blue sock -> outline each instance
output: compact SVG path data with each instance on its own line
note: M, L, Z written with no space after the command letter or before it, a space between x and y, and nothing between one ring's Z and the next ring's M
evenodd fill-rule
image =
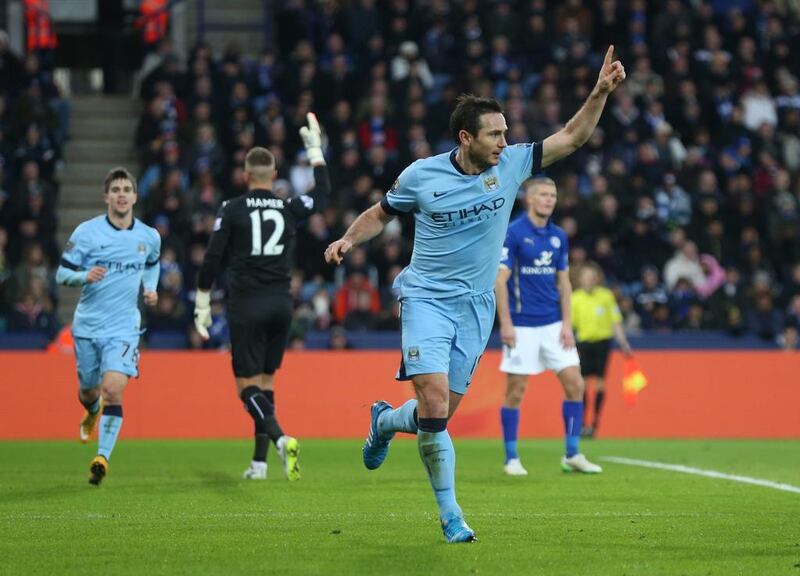
M386 411L382 413L378 421L378 429L380 434L387 434L397 432L404 432L412 434L416 434L418 430L416 409L417 407L417 399L412 399L407 401L402 405L395 409Z
M122 405L109 405L104 407L99 426L99 433L98 454L103 456L109 461L121 427L123 419L122 414Z
M440 519L456 515L461 516L462 512L456 501L455 494L455 453L452 441L446 429L446 419L421 419L418 434L418 446L420 455L429 477L439 508ZM424 423L426 421L441 421L441 424L428 427ZM430 428L440 428L432 432Z
M568 401L564 400L562 406L562 412L565 428L566 450L566 455L568 458L573 456L579 452L579 442L581 426L583 421L583 416L584 406L582 401Z
M520 410L517 408L509 408L505 406L501 408L501 419L506 457L506 462L512 459L518 458L517 449L517 444Z

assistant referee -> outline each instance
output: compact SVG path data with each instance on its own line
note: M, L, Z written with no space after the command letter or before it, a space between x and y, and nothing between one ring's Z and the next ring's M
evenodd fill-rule
M584 425L581 436L593 438L598 427L605 395L605 376L612 338L615 337L623 353L627 358L632 352L621 323L622 316L613 293L602 285L603 275L598 265L592 262L586 262L578 272L578 281L579 289L573 292L572 305L572 324L575 332L582 373L586 382L586 390L584 394L584 406L588 408L589 377L594 377L595 387L594 408L592 412L592 424L588 425L588 409L584 413Z

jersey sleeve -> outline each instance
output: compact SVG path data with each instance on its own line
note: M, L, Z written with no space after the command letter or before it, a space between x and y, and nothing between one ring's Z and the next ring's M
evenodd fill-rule
M566 234L562 232L558 235L561 244L560 249L559 258L556 264L556 268L560 271L564 271L569 269L569 242Z
M322 165L314 167L315 186L309 193L292 198L289 202L289 209L299 218L305 218L314 212L320 212L324 210L329 202L331 187L328 169L326 165Z
M62 254L61 265L72 270L79 270L84 268L88 254L91 248L91 244L90 240L92 235L86 229L86 225L82 224L75 229L69 239Z
M210 290L212 286L226 251L231 236L232 228L230 203L225 201L220 208L214 223L214 228L205 254L203 263L200 269L198 279L198 287L203 290Z
M513 269L514 262L516 258L518 243L516 237L511 228L506 231L506 235L502 249L500 263L500 267L504 267L510 270Z
M538 142L531 143L517 144L507 147L505 152L508 168L512 173L519 183L541 172L542 152L542 144Z
M387 213L393 215L402 215L416 210L417 206L417 199L419 184L418 172L413 163L404 170L381 201L381 207Z
M158 287L158 283L160 272L160 258L161 238L156 230L150 230L149 248L150 248L145 264L145 270L143 276L143 285L146 291L156 291Z
M150 251L146 262L146 266L150 267L158 264L160 260L161 240L160 234L155 230L151 230L150 247Z

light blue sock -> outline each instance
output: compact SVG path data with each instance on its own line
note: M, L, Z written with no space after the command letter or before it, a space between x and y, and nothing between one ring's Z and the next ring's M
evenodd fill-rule
M122 405L110 405L104 407L102 415L100 419L99 428L98 454L110 461L110 455L113 450L123 422L122 409Z
M429 432L421 430L417 433L419 453L427 471L431 485L434 491L439 509L440 518L446 518L454 515L461 516L462 512L456 501L455 494L455 451L449 434L446 429L439 432Z
M416 434L418 428L415 420L415 416L417 405L417 399L412 399L407 401L402 405L395 409L386 411L382 413L378 421L378 431L382 434L387 434L397 432L404 432L412 434Z
M579 453L579 445L580 431L583 420L583 401L570 401L564 400L562 406L562 416L564 421L565 431L566 456L569 458Z

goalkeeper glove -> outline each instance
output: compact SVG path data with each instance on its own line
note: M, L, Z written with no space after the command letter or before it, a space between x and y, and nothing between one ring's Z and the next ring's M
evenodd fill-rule
M196 294L194 316L194 323L197 331L203 340L209 340L209 335L207 328L212 325L210 302L210 292L197 290Z
M299 132L304 144L310 162L312 166L326 163L325 162L321 146L321 130L315 114L308 112L307 117L308 126L304 126L300 128Z

